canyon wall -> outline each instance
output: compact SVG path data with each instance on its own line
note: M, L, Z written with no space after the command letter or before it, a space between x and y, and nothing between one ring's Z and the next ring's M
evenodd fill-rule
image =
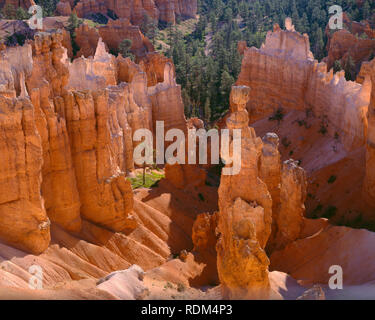
M85 24L80 25L75 31L76 35L75 41L80 49L76 55L78 57L83 56L88 57L94 55L98 42L101 37L111 52L118 52L120 43L125 39L130 39L132 42L131 51L136 57L138 59L144 58L148 52L153 52L154 48L151 42L140 31L139 27L131 24L128 19L120 19L116 20L110 20L106 25L96 28L90 27Z
M94 13L99 13L110 16L114 14L118 17L130 20L133 25L141 25L144 20L145 15L147 15L154 20L156 20L167 23L176 23L176 17L189 18L195 18L197 11L197 0L149 0L145 1L133 0L82 0L75 2L68 0L61 0L57 6L57 12L62 15L67 15L74 10L75 10L78 16L83 18L84 17Z
M21 7L26 10L28 10L30 6L35 5L35 1L33 0L1 0L0 3L0 8L1 8L6 5L10 5L14 7L16 9L19 7Z
M328 39L327 46L328 56L323 60L327 63L328 69L332 68L336 60L337 62L338 60L343 68L348 61L349 56L351 57L352 61L355 65L356 71L359 71L362 61L368 61L371 57L374 58L375 50L375 30L372 29L368 21L355 22L350 19L345 12L343 18L344 29L335 31L330 31L328 24L325 31L325 33Z
M265 43L258 49L254 47L243 49L244 54L241 71L236 84L252 87L252 94L247 106L251 123L271 115L279 109L292 110L310 110L324 122L328 122L328 133L332 136L337 132L343 140L345 147L349 150L364 144L367 128L366 112L369 103L371 83L367 81L363 85L345 80L343 72L333 74L332 70L328 71L325 63L318 63L310 52L308 36L297 33L290 21L286 25L288 30L282 30L276 24L273 31L268 32Z
M133 149L135 145L132 140L133 132L141 127L153 130L154 117L166 120L166 127L175 126L186 127L179 87L174 80L174 66L169 62L164 63L163 75L155 75L162 69L148 66L146 59L142 67L154 72L156 81L152 87L148 85L147 73L129 59L117 58L107 53L104 43L99 39L95 55L87 59L83 57L69 63L66 50L62 45L63 33L59 31L53 33L37 33L34 40L22 47L1 48L0 93L2 113L1 127L5 133L1 142L5 166L1 174L4 190L0 203L1 219L4 226L0 231L1 239L25 251L40 253L47 248L50 238L49 230L50 220L69 231L80 232L82 223L81 218L115 231L134 229L137 223L131 216L133 209L133 194L130 182L125 177L134 170ZM172 117L163 116L166 105L175 112Z

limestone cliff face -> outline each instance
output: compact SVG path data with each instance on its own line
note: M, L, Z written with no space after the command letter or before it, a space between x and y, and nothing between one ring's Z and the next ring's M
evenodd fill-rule
M81 231L81 216L85 219L115 231L136 228L136 222L130 215L133 210L133 193L130 183L125 176L134 169L132 136L134 131L141 128L153 130L153 115L162 115L165 101L162 97L168 92L171 98L167 103L177 114L170 118L164 118L167 127L175 125L186 126L179 89L175 82L173 65L165 64L163 80L148 87L147 73L129 59L117 58L107 53L104 44L100 39L94 57L77 59L70 63L67 58L67 51L62 47L63 33L57 32L52 34L40 33L35 36L35 40L22 47L0 48L0 106L3 111L0 126L5 133L1 141L4 159L8 166L0 177L3 181L4 191L0 203L0 219L5 227L0 229L0 238L24 250L40 254L49 244L49 219L69 231ZM145 61L145 68L150 69Z
M345 148L351 149L364 144L367 127L366 113L369 100L369 91L367 86L345 80L343 72L334 74L331 69L328 73L326 63L318 63L313 57L309 49L309 41L307 35L301 35L295 32L290 20L286 31L282 30L276 25L273 32L268 33L265 42L260 49L252 47L244 49L244 56L240 75L236 84L252 87L252 94L247 106L251 123L252 122L270 115L279 108L283 108L287 110L311 110L317 116L329 122L328 131L332 135L337 132L343 137Z
M145 14L153 19L168 23L175 23L176 17L189 18L195 17L197 12L197 0L150 0L143 1L135 0L102 0L98 1L90 0L81 0L75 3L71 1L64 0L59 3L57 7L58 11L61 15L65 15L73 9L76 11L79 17L84 17L93 13L100 13L106 15L111 11L116 14L119 18L125 18L131 21L132 24L139 25L143 22Z

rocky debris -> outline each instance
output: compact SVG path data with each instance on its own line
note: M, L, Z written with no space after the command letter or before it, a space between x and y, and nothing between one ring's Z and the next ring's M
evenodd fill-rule
M176 23L176 17L189 18L195 18L197 11L197 0L149 0L141 2L134 0L117 0L113 1L105 0L96 1L92 0L81 0L77 2L66 0L62 0L57 6L57 10L61 15L65 15L74 10L76 11L78 16L82 18L92 14L99 13L103 15L113 17L113 12L119 18L124 18L130 20L132 24L140 26L144 20L145 15L147 15L154 20L157 20L166 23Z
M323 289L318 285L314 285L313 287L305 291L301 296L296 299L298 300L325 300L325 295Z
M292 30L281 30L277 25L273 32L269 31L265 42L260 49L254 47L245 49L240 75L235 85L248 85L253 92L247 104L247 109L249 113L250 123L274 114L279 110L300 110L304 111L308 109L317 117L325 118L328 123L328 133L332 138L336 132L339 134L346 149L351 150L364 144L367 127L366 113L369 102L369 86L363 85L345 80L343 71L333 74L332 70L327 73L327 65L314 60L309 48L309 41L308 37Z
M113 295L118 299L125 300L138 300L143 299L147 296L148 290L143 283L144 273L141 267L137 265L133 265L126 270L116 271L111 273L97 282L97 288L101 290L105 291Z

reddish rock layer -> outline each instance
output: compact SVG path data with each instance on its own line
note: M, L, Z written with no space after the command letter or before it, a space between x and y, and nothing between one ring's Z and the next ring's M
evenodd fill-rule
M358 71L360 66L363 61L368 61L371 56L374 57L375 49L375 32L367 21L356 22L351 20L344 12L343 24L344 22L344 29L333 32L331 32L328 25L325 32L328 38L327 46L328 56L323 60L327 63L328 69L332 68L335 61L340 61L343 68L348 60L349 56L351 57Z
M129 39L132 41L131 52L139 59L144 58L148 52L153 52L154 50L153 46L149 40L140 32L139 27L133 25L126 19L120 19L118 20L110 20L107 25L99 27L98 29L90 27L85 24L80 25L75 31L76 35L75 41L80 49L75 56L79 57L83 55L84 57L94 56L96 50L99 38L101 37L109 49L113 52L118 52L120 43L125 39Z
M97 1L91 0L81 0L75 5L70 1L64 0L59 3L57 7L59 14L66 15L74 9L79 17L84 17L93 13L100 13L106 15L111 11L116 14L119 18L124 18L130 20L132 24L140 26L143 21L146 14L153 19L168 23L175 23L176 17L191 18L195 18L197 11L197 0L149 0L145 1L133 0L101 0Z

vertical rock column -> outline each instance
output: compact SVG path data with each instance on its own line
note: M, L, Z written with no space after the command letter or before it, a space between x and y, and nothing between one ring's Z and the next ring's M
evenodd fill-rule
M305 208L304 203L306 199L307 191L307 180L305 172L303 168L299 167L297 162L292 160L288 160L283 163L281 175L280 209L277 215L272 214L277 229L275 231L272 238L275 240L273 244L273 249L278 250L283 248L288 244L298 239L301 233L303 225Z
M66 126L63 96L69 75L68 70L63 61L65 51L62 46L62 34L58 32L54 34L38 34L33 43L33 67L31 75L27 78L26 82L31 101L34 107L35 117L35 125L40 135L43 149L42 184L41 188L47 213L50 219L70 231L79 231L81 227L80 209L81 205L77 188L75 174L72 161L69 137Z
M1 157L0 180L0 239L20 249L36 254L43 252L48 246L50 239L50 223L46 213L43 200L40 192L42 179L41 169L43 160L41 140L35 125L34 109L28 98L16 98L10 99L0 95L0 153Z
M231 106L230 111L231 113L226 122L231 133L236 129L241 129L241 169L238 175L222 175L219 190L219 202L218 227L219 239L217 243L217 265L224 298L231 299L265 299L269 297L269 283L268 272L269 260L264 250L271 232L272 214L272 200L266 185L260 178L259 164L263 145L261 139L256 137L254 129L248 126L248 114L245 107L249 97L250 88L245 86L233 86L230 99ZM233 147L233 139L230 144L230 151Z
M368 122L367 141L366 148L366 172L364 184L364 197L368 205L375 207L375 145L375 59L368 63L364 63L361 70L361 73L365 73L367 79L371 79L372 85L370 103L368 107L368 112L367 116ZM374 221L375 217L371 217Z

